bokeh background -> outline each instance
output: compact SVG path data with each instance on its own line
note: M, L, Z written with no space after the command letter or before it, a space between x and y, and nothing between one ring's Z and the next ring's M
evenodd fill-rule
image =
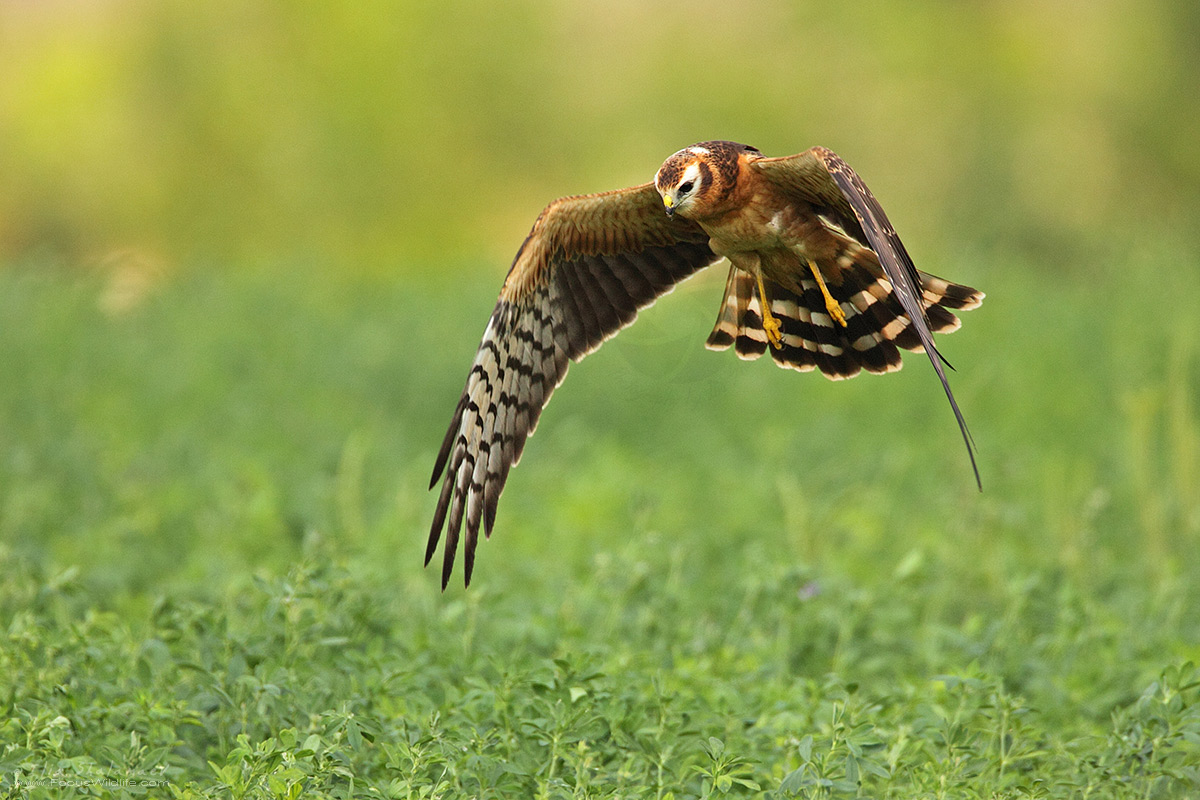
M647 181L666 154L700 139L731 138L779 155L820 143L837 150L869 180L918 253L986 241L1043 253L1047 270L1090 258L1132 230L1193 230L1200 196L1200 7L1186 0L996 0L834 4L794 2L512 2L369 0L359 3L119 0L2 0L0 18L0 262L38 252L83 265L117 257L171 270L308 257L336 270L430 271L453 257L469 257L480 271L506 265L533 216L551 197Z

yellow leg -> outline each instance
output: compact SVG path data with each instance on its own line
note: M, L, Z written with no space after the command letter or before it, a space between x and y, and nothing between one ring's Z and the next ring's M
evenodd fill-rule
M771 312L761 272L759 270L756 274L762 312L762 322L764 331L770 344L778 350L782 345L781 325L778 320Z
M824 297L826 307L832 319L843 327L847 326L846 318L844 313L840 306L834 299L829 292L817 265L810 259L806 259L813 275Z

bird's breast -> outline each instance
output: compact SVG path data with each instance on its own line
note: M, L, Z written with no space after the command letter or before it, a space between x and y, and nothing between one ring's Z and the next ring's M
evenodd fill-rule
M699 221L710 237L710 246L719 255L752 251L762 254L775 250L799 251L815 258L824 256L830 237L811 208L781 201L778 197L767 195L754 195L741 205L722 214Z

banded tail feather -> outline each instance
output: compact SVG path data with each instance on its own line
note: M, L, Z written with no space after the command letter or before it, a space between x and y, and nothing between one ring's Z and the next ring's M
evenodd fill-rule
M853 377L863 370L877 374L895 371L903 367L899 349L923 351L921 340L895 294L890 280L863 265L846 260L834 278L826 280L827 287L847 318L844 329L829 316L821 290L811 276L799 281L799 292L763 277L771 313L781 322L783 338L781 347L770 347L762 323L762 311L754 275L731 266L721 313L705 345L711 350L724 350L732 346L739 358L753 361L769 350L777 365L805 372L818 369L828 378L838 380ZM957 329L961 323L952 310L969 310L981 304L983 294L975 290L920 271L926 319L933 333L947 333Z

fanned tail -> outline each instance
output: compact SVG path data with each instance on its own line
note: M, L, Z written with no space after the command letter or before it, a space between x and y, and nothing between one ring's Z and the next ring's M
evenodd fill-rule
M718 351L733 346L738 357L753 361L769 349L773 359L779 366L805 372L817 369L835 381L852 377L863 371L885 374L902 368L900 348L919 352L923 347L889 282L864 249L841 255L835 269L821 268L829 291L846 316L845 328L830 318L822 292L812 275L798 281L798 290L763 278L771 313L781 322L782 346L772 348L763 329L761 304L754 275L731 266L722 308L705 346ZM926 317L932 332L947 333L956 330L961 323L953 311L973 309L982 303L982 292L919 271Z

